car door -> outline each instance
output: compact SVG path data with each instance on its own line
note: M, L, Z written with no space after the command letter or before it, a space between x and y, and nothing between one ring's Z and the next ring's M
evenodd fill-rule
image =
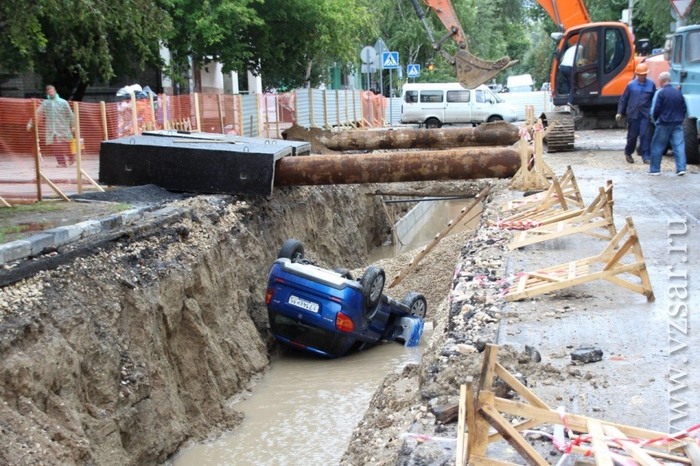
M490 108L491 104L489 102L486 91L482 89L477 89L472 91L474 94L474 100L472 104L472 122L482 122L486 120L490 113Z
M445 123L465 123L471 121L470 91L465 89L466 90L448 90L446 93L445 118Z

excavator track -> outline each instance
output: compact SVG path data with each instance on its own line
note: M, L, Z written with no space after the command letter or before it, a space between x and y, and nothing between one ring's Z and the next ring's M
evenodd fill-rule
M575 120L571 113L567 112L543 112L540 117L546 129L551 123L556 122L556 124L549 134L545 137L544 141L547 145L547 152L557 152L574 151Z

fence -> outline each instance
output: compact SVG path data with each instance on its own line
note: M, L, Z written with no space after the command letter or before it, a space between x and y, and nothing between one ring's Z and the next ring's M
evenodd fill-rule
M132 97L118 102L96 103L68 102L73 116L65 111L63 116L57 116L42 108L42 100L0 98L0 121L4 130L0 133L0 206L10 207L10 203L27 203L55 196L68 200L70 195L89 190L103 190L95 181L99 174L99 152L101 141L137 135L149 130L167 129L282 139L282 132L294 124L308 128L357 127L383 126L387 124L388 108L383 97L367 91L300 89L288 93L243 95L204 95L194 94L177 96L151 95L147 98ZM75 126L74 138L71 142L70 126ZM60 135L53 138L55 128Z

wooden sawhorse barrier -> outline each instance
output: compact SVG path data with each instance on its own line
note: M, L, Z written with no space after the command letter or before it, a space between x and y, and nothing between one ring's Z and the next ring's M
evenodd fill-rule
M558 222L570 218L576 217L582 213L584 209L582 200L576 184L575 189L576 195L566 195L556 178L552 180L552 185L544 195L540 203L495 222L496 226L507 229L528 229ZM572 176L571 180L574 184L573 172L571 172Z
M552 170L544 161L542 157L544 144L543 139L555 126L551 125L545 130L534 130L534 149L532 157L534 161L530 167L530 155L529 146L527 140L527 134L523 134L519 143L519 148L521 160L521 166L509 183L509 189L524 191L542 189L547 189L549 186L548 178L557 178ZM541 128L541 120L537 126ZM520 129L525 130L525 126Z
M536 207L540 209L545 209L560 203L565 210L569 206L573 206L583 208L584 204L572 167L567 165L567 169L559 179L554 178L551 184L546 191L521 198L512 200L503 205L503 210L509 211L512 210L521 211ZM567 205L564 205L560 199L565 199Z
M541 226L525 230L516 234L509 246L511 250L577 233L582 233L609 241L617 234L613 217L613 210L612 181L608 181L606 188L600 187L599 194L587 208L581 210L579 215ZM596 229L607 229L607 234L597 232Z
M512 463L486 457L488 444L504 439L529 465L544 466L550 465L525 438L521 432L543 424L554 424L563 425L571 437L561 446L566 454L575 454L594 457L597 466L613 466L613 460L619 463L628 462L642 466L655 466L676 464L692 466L700 466L700 448L696 439L687 431L671 434L614 423L552 409L497 362L497 345L486 345L477 391L471 377L461 386L460 395L457 439L456 466L463 466L468 462L470 466L516 466ZM494 376L498 376L522 397L522 402L496 397L491 388ZM524 419L513 425L505 418L504 414ZM496 432L489 432L492 426Z
M631 217L627 217L625 226L617 233L599 255L578 260L531 272L526 272L514 283L515 289L511 289L504 297L509 301L515 301L580 284L602 279L606 280L647 297L647 302L653 302L655 299L636 230ZM624 273L628 273L640 277L641 285L618 277ZM629 264L621 261L631 255L633 259ZM602 264L601 270L592 271L593 266L599 269Z

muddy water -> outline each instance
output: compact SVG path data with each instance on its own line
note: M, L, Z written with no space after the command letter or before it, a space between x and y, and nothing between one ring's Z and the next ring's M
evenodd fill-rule
M369 264L382 259L394 257L405 252L425 246L432 241L436 234L446 228L449 222L460 215L461 209L469 205L474 200L470 199L457 199L444 201L426 201L431 203L431 209L417 221L415 227L411 229L411 234L401 240L404 244L386 244L379 247L369 254ZM451 229L448 235L460 233L466 230L472 230L478 227L481 213L483 209L481 202L457 224Z
M395 342L391 342L335 360L320 359L291 351L285 353L272 362L270 369L249 398L234 405L234 409L245 413L245 421L230 435L209 444L197 446L186 451L173 462L174 466L254 465L259 466L329 465L338 463L347 447L353 430L361 419L373 394L387 373L401 370L408 363L418 363L430 335L428 327L418 348L407 348Z

